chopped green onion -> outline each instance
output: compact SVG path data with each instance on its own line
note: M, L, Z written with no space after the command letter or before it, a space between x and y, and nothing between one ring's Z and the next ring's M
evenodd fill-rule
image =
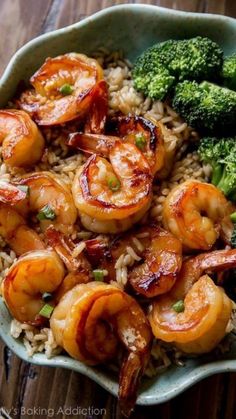
M43 317L48 318L50 318L52 313L54 309L54 307L48 304L45 304L40 311L39 314L40 315Z
M119 190L121 185L119 179L117 177L113 176L114 177L110 177L107 182L110 189L110 190L114 192Z
M231 214L230 217L233 223L236 223L236 212L235 212Z
M97 270L93 270L93 274L95 281L103 281L104 279L104 275L103 270L95 269Z
M179 313L183 312L185 308L184 303L184 301L182 300L180 300L178 301L172 305L172 308L178 313Z
M29 196L29 186L25 185L17 185L17 188L23 192L25 192L27 197Z
M51 293L47 292L46 292L42 294L42 298L44 302L47 302L52 300L53 296Z
M62 95L67 96L65 95L70 95L73 91L73 89L74 91L73 86L70 86L72 85L65 83L67 84L62 85L59 90Z
M50 206L51 205L45 205L38 213L37 218L39 221L46 220L54 220L56 217L56 215L54 211Z
M146 140L144 134L140 133L139 133L135 135L135 145L142 151L144 151L146 147Z

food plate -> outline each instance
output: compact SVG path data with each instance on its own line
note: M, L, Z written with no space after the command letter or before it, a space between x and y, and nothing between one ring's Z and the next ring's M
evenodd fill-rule
M101 46L113 50L122 49L126 57L132 60L147 47L157 42L172 38L186 38L198 35L207 36L220 44L226 54L231 54L235 50L236 36L236 21L231 18L213 15L178 12L153 6L135 5L122 5L107 9L74 25L41 36L30 42L18 51L11 60L0 82L0 107L4 107L14 94L20 81L28 79L47 57L65 53L71 51L77 51L89 54ZM203 378L218 372L236 371L236 342L229 352L216 361L212 362L212 357L208 356L188 360L182 368L173 366L159 376L143 380L137 403L144 405L149 405L163 402L170 399ZM116 376L100 368L91 368L66 356L57 356L48 360L44 354L36 354L29 358L22 343L12 338L9 333L11 318L2 300L0 300L0 334L5 343L20 357L26 361L41 365L66 368L77 371L91 378L113 394L117 395L118 385Z

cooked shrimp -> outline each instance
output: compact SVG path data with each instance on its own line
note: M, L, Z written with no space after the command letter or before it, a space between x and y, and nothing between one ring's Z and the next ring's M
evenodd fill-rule
M176 280L182 264L182 243L168 232L156 226L151 226L143 229L144 232L149 232L149 237L139 240L144 243L146 241L145 250L142 254L142 258L143 262L132 268L128 276L129 282L138 293L150 298L168 292L174 284Z
M56 175L49 172L35 172L35 173L24 175L22 178L15 182L18 185L25 185L29 187L29 191L27 205L28 211L35 213L37 213L40 220L40 224L43 231L47 228L49 224L53 224L55 226L61 231L65 233L70 233L73 231L73 227L77 217L77 212L72 195L67 185Z
M176 280L182 264L182 247L181 242L170 233L154 224L149 226L145 226L117 237L106 244L102 240L94 239L86 241L86 251L93 261L96 257L96 263L99 267L108 270L108 280L116 280L115 265L118 259L123 255L127 254L127 249L133 249L138 259L128 266L128 280L136 292L150 298L168 292L172 287ZM141 237L137 240L136 235Z
M18 256L30 250L44 249L45 245L36 232L28 227L26 224L25 218L20 215L16 209L23 209L27 198L27 192L5 181L0 181L0 234L15 252Z
M51 318L50 323L53 333L58 344L64 348L71 356L90 365L94 365L106 362L116 356L118 347L118 341L117 336L128 351L128 356L125 361L121 370L119 388L119 397L122 404L123 411L127 414L132 408L135 402L138 382L146 366L149 357L151 340L151 333L149 325L145 316L141 308L135 300L115 286L94 282L76 286L70 291L66 293L55 309Z
M48 244L52 247L59 256L64 263L67 268L69 272L63 280L59 287L54 295L55 301L58 302L66 292L73 288L75 285L85 283L92 281L92 269L90 265L82 250L78 255L74 256L74 252L76 251L76 245L69 238L64 236L61 232L57 231L53 226L47 228L45 233Z
M70 53L53 58L48 58L37 72L31 77L30 81L36 91L28 90L23 93L19 100L20 107L31 114L34 120L40 125L50 125L61 124L74 119L84 117L89 111L93 101L93 98L97 84L103 77L103 71L97 61L82 54L73 53Z
M2 288L4 299L12 316L21 322L26 322L32 324L40 324L41 320L39 314L40 311L45 304L42 297L45 292L51 293L55 291L63 280L65 273L63 264L55 252L50 250L43 250L39 251L33 251L28 253L20 258L12 265L3 281Z
M228 298L223 289L214 284L211 278L207 275L202 276L203 272L208 272L228 269L236 266L236 249L216 251L199 255L184 262L179 277L174 286L169 293L156 299L152 306L149 318L153 333L156 337L167 342L172 342L183 351L189 353L205 353L210 351L222 340L225 335L227 330L227 326L231 316L233 305L232 301ZM181 310L174 310L176 302L183 304Z
M104 131L108 110L108 92L107 85L105 80L100 80L97 84L94 90L93 100L87 118L84 130L86 132L98 134L103 133Z
M125 230L142 217L150 205L151 199L151 195L152 177L148 163L140 151L132 144L123 143L117 140L109 152L109 162L105 159L93 154L87 161L83 167L78 170L73 182L72 189L75 204L79 211L81 221L85 227L89 227L89 231L112 233Z
M43 154L45 142L43 137L36 125L31 119L29 115L24 111L12 109L5 110L0 110L0 143L2 143L2 155L4 162L10 166L24 167L31 166L40 160Z
M104 157L109 157L110 150L114 145L117 140L135 145L140 150L147 160L150 166L152 174L154 175L163 167L164 161L164 156L165 152L162 132L159 125L154 125L151 121L139 116L132 117L117 117L109 121L109 130L115 135L100 135L85 133L74 133L69 136L68 145L79 149L88 153L93 153L98 154Z
M18 256L32 250L42 249L46 248L43 242L37 233L32 229L28 227L24 218L14 209L9 205L4 204L0 204L0 234L9 245L15 252Z
M218 238L220 234L226 238L231 236L232 226L229 216L232 211L232 207L221 191L217 189L214 185L200 182L195 180L188 180L174 188L169 194L164 202L163 209L163 223L166 229L170 231L178 238L182 241L183 245L190 249L199 249L206 250L210 249Z
M152 174L155 175L163 167L165 154L164 143L161 125L158 122L155 124L150 120L140 116L127 117L119 116L121 117L112 118L110 122L110 129L125 141L136 145L142 152L145 156L151 168Z

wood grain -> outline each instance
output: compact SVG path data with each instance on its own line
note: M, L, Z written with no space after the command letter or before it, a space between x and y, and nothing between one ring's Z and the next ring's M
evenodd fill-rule
M0 342L0 408L4 406L6 410L12 409L10 416L16 418L28 418L30 414L19 413L25 409L37 409L30 417L37 418L53 417L53 418L108 419L121 418L116 399L89 379L76 373L60 369L42 368L25 363L12 354L4 345ZM0 23L1 31L0 54L0 73L1 75L10 58L17 49L26 42L41 33L73 23L103 8L122 3L147 3L182 10L225 14L236 18L236 0L134 0L128 1L118 0L114 1L110 0L0 0ZM190 389L170 402L151 407L136 407L133 417L137 419L157 418L162 419L230 419L236 419L236 375L227 373L208 378ZM88 406L106 410L97 415L92 415L88 412ZM67 408L67 415L56 411L61 407ZM76 414L73 409L80 407L80 413ZM81 411L84 407L87 411Z

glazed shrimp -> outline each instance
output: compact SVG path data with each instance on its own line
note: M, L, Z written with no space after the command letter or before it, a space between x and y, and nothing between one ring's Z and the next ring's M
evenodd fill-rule
M96 135L85 133L74 133L69 136L68 145L75 147L88 153L95 153L108 158L110 150L114 145L116 141L120 139L123 142L134 144L143 154L149 163L152 174L154 175L163 167L165 151L162 131L159 123L155 124L149 120L139 116L132 117L118 117L110 119L108 126L108 131L114 135Z
M168 292L172 287L176 280L182 264L182 247L181 242L168 232L155 225L141 229L144 232L149 232L149 236L143 239L139 239L144 246L145 250L141 254L143 262L140 263L131 270L128 277L129 278L129 282L136 291L137 292L149 298Z
M151 330L146 318L141 308L135 300L115 286L94 282L88 284L78 285L70 291L66 293L55 309L51 318L50 323L53 333L58 344L64 348L72 357L90 365L95 365L106 362L116 356L118 347L118 341L117 336L128 352L128 355L121 370L119 388L119 396L124 413L129 413L135 403L137 386L149 358L151 339Z
M16 186L4 181L0 181L0 234L8 244L15 252L18 256L30 250L44 249L45 245L36 232L28 227L24 218L18 212L16 208L20 209L24 208L25 202L27 198L27 192L16 187Z
M191 353L205 353L211 351L223 338L227 332L227 326L230 320L232 310L233 306L233 302L228 298L223 289L214 284L211 278L207 275L201 276L205 272L222 271L236 266L236 249L231 250L221 250L203 254L197 256L184 262L179 277L174 286L168 294L157 298L151 307L149 318L153 333L156 337L167 342L172 342L184 352ZM176 302L184 300L183 306L181 312L176 312L173 307Z
M32 229L28 227L24 218L17 211L13 209L10 205L0 204L0 234L16 254L18 256L23 254L29 251L39 249L44 249L45 245L37 233Z
M141 218L150 206L152 191L152 177L148 163L136 146L132 144L123 143L117 140L109 152L109 162L105 159L93 154L82 167L77 172L72 185L72 192L75 204L79 212L82 224L91 231L106 233L113 233L127 229Z
M32 324L40 324L42 320L39 315L40 310L45 304L41 295L46 292L51 293L55 291L63 280L65 273L64 267L61 261L55 252L50 250L42 250L40 251L33 251L28 253L20 258L12 265L3 281L2 285L3 297L12 316L21 322L26 322Z
M42 156L45 144L43 137L36 125L31 119L29 115L24 111L12 109L5 110L0 110L0 142L2 145L2 156L5 163L10 166L15 167L13 166L22 167L31 166L38 162Z
M73 227L77 217L77 211L73 201L72 195L67 185L56 175L49 172L37 172L26 175L14 183L18 185L23 185L28 186L29 190L26 211L38 214L40 221L40 226L43 231L47 228L49 224L53 224L55 226L61 231L65 233L70 233L73 231Z
M86 249L93 262L96 257L96 262L99 267L108 270L108 280L116 280L115 265L118 259L123 255L127 255L127 249L132 248L138 257L136 261L134 260L128 268L128 281L137 293L141 294L149 298L168 292L172 287L176 280L182 264L182 247L181 242L168 232L156 225L152 224L121 235L106 244L101 240L93 239L86 241ZM137 239L136 235L141 237Z
M169 194L164 202L163 209L163 223L166 229L172 232L175 236L181 240L184 246L189 249L196 249L209 250L221 234L226 239L231 237L232 225L229 216L232 211L232 206L226 199L221 191L218 190L214 185L192 180L188 180L174 188Z
M30 81L36 91L24 91L19 100L19 104L21 108L30 113L38 125L49 125L62 124L77 118L83 118L89 111L93 101L93 97L97 84L103 77L103 71L97 61L82 54L73 53L70 53L53 58L48 58L37 72L31 77Z
M75 286L75 285L90 282L92 281L92 269L90 264L82 251L79 255L73 256L76 249L76 245L67 237L57 230L52 226L51 226L46 229L45 235L49 246L53 248L60 258L64 263L68 271L68 273L65 277L54 295L55 302L59 302L63 295Z

